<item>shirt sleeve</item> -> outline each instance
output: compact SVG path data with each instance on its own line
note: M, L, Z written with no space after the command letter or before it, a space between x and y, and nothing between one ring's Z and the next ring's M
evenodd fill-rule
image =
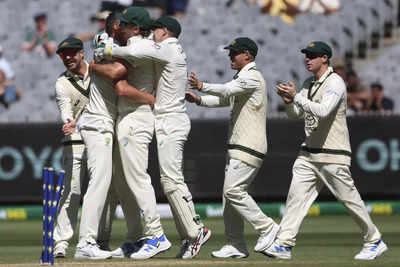
M289 103L291 104L286 105L286 112L288 117L293 119L300 118L304 113L303 111L294 104L293 103Z
M209 107L226 107L230 105L230 98L224 98L216 96L208 95L204 96L201 96L201 99L200 106Z
M324 118L328 116L339 104L344 95L346 89L344 83L342 82L339 83L332 79L332 80L328 81L326 88L322 97L321 103L317 103L310 100L306 97L299 93L295 95L294 100L294 104L301 109L306 112L310 113L315 116L320 118Z
M218 96L224 98L229 98L227 97L253 92L256 88L260 86L260 81L256 79L249 77L240 77L224 84L219 84L203 83L203 87L200 91L211 95Z
M114 57L125 59L135 62L139 64L144 61L149 60L154 61L158 63L165 64L169 63L166 53L162 53L161 46L155 43L154 44L150 44L141 44L126 46L121 46L113 45L111 51L111 55Z
M56 84L56 102L58 107L60 111L61 118L63 122L64 123L68 123L67 119L73 120L72 103L71 99L65 94L65 90L63 86L58 81Z

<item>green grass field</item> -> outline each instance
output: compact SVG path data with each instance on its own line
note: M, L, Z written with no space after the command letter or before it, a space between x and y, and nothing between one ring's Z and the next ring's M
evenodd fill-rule
M358 228L349 216L321 216L319 217L307 217L298 236L297 246L292 251L292 260L278 260L269 258L259 253L254 253L253 248L258 237L253 229L246 225L246 236L250 256L245 259L231 259L225 260L215 259L210 256L211 251L218 249L225 243L223 219L205 219L205 223L213 232L211 239L202 249L198 257L193 260L178 260L174 258L179 249L180 242L172 220L163 220L164 229L168 238L173 244L170 250L149 260L141 261L135 261L127 259L114 259L103 261L79 261L73 259L74 246L70 246L67 259L56 260L56 266L90 266L94 267L103 266L111 267L118 266L245 266L321 266L326 267L341 266L375 266L396 267L400 266L400 216L375 216L373 219L383 234L385 242L389 245L389 251L376 260L371 262L357 261L353 260L354 255L362 248L362 238ZM38 221L27 221L15 222L9 221L0 223L0 266L42 266L38 264L41 250L41 231L42 223ZM123 242L125 230L125 223L121 219L114 222L111 247L115 249ZM75 238L72 245L76 244ZM280 218L276 219L279 223Z

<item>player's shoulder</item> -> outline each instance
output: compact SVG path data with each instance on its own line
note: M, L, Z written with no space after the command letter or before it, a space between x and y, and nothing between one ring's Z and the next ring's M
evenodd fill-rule
M333 72L327 80L327 83L332 86L334 86L340 88L344 88L346 87L345 82L342 77L338 74L334 72Z
M57 78L56 82L61 82L67 80L68 80L69 76L67 71L65 71L60 74L59 75Z
M262 79L264 79L262 74L260 70L257 67L255 63L250 64L252 65L247 65L243 70L239 72L238 76L241 78L250 80L259 81Z

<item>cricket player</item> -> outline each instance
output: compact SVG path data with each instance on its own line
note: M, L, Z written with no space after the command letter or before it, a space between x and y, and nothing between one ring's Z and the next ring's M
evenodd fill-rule
M207 107L221 107L228 106L232 107L228 138L228 152L223 190L223 197L225 232L227 243L220 250L212 252L212 257L225 258L244 258L249 255L244 238L244 218L248 221L259 234L258 240L254 250L259 253L271 245L280 227L270 218L264 214L247 191L248 187L255 178L267 151L266 124L267 98L266 85L262 74L257 70L255 60L258 48L254 41L246 37L235 38L231 44L225 47L229 52L229 56L231 60L231 68L238 71L231 82L223 84L212 84L199 81L194 73L190 73L189 82L191 88L209 95L201 97L191 92L186 92L186 99L199 105Z
M60 75L57 80L55 85L56 89L56 101L60 111L63 123L62 130L65 136L62 141L63 147L63 152L62 165L65 170L64 187L60 201L56 223L54 229L54 233L55 249L54 253L55 257L65 257L69 242L73 235L77 220L81 197L81 185L87 174L87 167L85 146L80 134L76 129L75 125L88 101L90 79L88 71L88 65L84 58L83 43L78 39L71 37L64 40L59 44L56 52L63 62L67 70Z
M110 257L111 253L103 250L108 247L112 221L117 200L120 195L126 195L121 204L128 226L127 241L118 255L114 254L113 257L125 257L124 253L129 253L129 249L135 247L130 244L135 242L142 234L142 229L139 209L134 198L130 196L126 185L116 187L117 181L124 181L118 150L114 152L114 128L117 115L117 98L112 80L93 74L89 102L79 123L83 138L87 144L88 158L88 164L90 175L90 184L88 188L89 193L85 195L80 230L80 238L74 258L100 259ZM101 43L113 43L113 38L120 22L113 13L106 19L106 31L95 36L94 45ZM112 186L107 196L111 182ZM100 227L101 232L97 231Z
M178 38L181 32L181 27L179 23L174 17L164 16L156 20L153 26L154 30L154 40L159 45L159 49L163 54L167 56L168 62L166 65L156 64L156 71L160 76L156 89L156 102L154 107L155 119L155 129L156 135L162 187L171 207L173 213L176 226L182 240L182 246L177 258L189 259L197 256L200 251L201 246L208 241L211 235L211 231L206 228L195 211L192 196L184 180L183 171L183 152L184 146L191 128L190 120L186 112L185 101L185 93L187 86L187 68L185 52L179 42Z
M133 103L129 97L120 97L118 101L118 117L116 127L116 131L123 170L129 187L136 200L143 215L144 225L144 241L141 249L129 257L136 259L143 259L150 258L170 248L171 244L164 234L159 215L156 210L156 200L154 190L151 184L151 179L147 172L148 162L148 149L154 133L154 115L150 105ZM120 81L126 74L128 83L145 93L152 94L156 80L154 69L154 63L165 64L164 56L160 54L158 47L153 41L144 38L146 30L150 25L151 21L148 11L140 7L129 7L123 11L120 17L120 25L117 35L117 39L127 46L107 45L103 48L96 49L96 58L121 58L129 63L125 65L105 64L94 64L90 67L95 73L109 78L116 83L116 90L124 93L126 89L118 90Z
M325 184L338 200L342 202L362 231L364 242L362 250L355 256L355 260L372 260L384 253L388 248L381 238L381 234L372 221L350 174L351 150L346 120L347 99L345 83L341 77L333 71L329 64L332 53L330 46L323 42L317 41L311 43L305 48L300 51L305 54L306 69L314 75L306 79L299 94L292 82L278 84L276 90L287 105L287 115L292 118L303 118L305 122L305 130L306 138L301 146L299 154L293 166L293 175L286 203L286 209L280 224L281 228L273 244L262 252L267 255L282 259L291 259L291 248L295 246L297 233L303 220L312 204Z

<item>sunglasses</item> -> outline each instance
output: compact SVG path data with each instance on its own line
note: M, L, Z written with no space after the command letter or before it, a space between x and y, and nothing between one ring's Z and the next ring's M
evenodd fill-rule
M58 54L61 59L65 59L67 56L72 57L73 57L81 50L79 49L65 49L61 51Z
M312 60L313 59L320 57L324 56L323 55L316 53L307 53L306 52L305 57Z
M246 52L243 50L241 51L231 50L229 52L229 57L234 57L240 54Z

